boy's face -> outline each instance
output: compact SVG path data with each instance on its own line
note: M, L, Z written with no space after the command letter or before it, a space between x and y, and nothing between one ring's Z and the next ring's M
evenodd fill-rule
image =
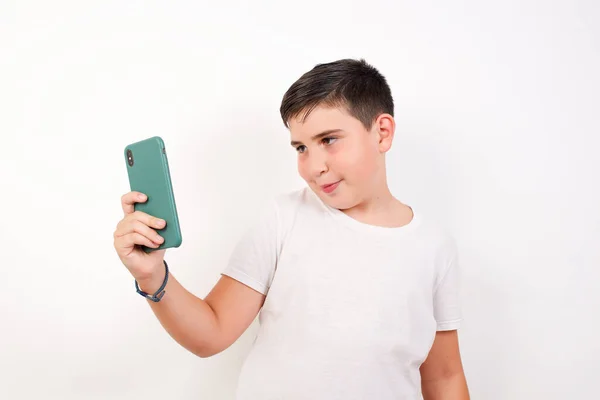
M369 130L357 119L348 114L344 108L316 107L303 122L296 117L289 121L292 145L297 151L299 173L309 186L326 204L342 210L351 208L376 196L385 189L385 168L384 155L390 147L394 131L393 118L387 114L383 114L377 118Z

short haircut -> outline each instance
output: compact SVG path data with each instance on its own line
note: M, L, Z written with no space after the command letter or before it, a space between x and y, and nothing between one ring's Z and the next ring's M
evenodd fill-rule
M316 65L313 69L303 74L284 94L280 108L280 113L285 126L289 128L290 119L300 117L303 121L316 106L341 107L346 109L348 113L360 121L366 129L370 129L375 119L382 113L394 114L394 105L391 90L384 76L375 68L362 59L343 59L335 61Z

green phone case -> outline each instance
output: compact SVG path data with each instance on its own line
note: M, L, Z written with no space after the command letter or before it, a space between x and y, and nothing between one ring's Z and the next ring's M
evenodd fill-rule
M135 209L165 220L166 226L156 231L165 239L163 243L155 249L143 246L144 251L149 252L153 250L179 247L182 242L182 238L170 173L164 141L160 137L156 136L126 146L124 153L131 191L137 191L143 193L148 197L145 203L135 203Z

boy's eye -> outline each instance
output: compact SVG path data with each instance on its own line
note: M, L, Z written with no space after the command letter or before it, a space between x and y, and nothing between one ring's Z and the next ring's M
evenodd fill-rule
M327 138L323 138L322 141L325 145L330 145L334 143L337 139L338 138L332 137L325 137ZM300 146L296 147L296 151L299 153L303 153L306 149L306 146L304 145L298 145Z

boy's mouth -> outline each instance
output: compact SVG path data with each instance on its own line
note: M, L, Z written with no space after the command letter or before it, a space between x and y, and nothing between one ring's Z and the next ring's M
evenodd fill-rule
M339 181L323 185L320 186L322 190L326 193L330 193L334 191L338 186L341 181L340 179Z

